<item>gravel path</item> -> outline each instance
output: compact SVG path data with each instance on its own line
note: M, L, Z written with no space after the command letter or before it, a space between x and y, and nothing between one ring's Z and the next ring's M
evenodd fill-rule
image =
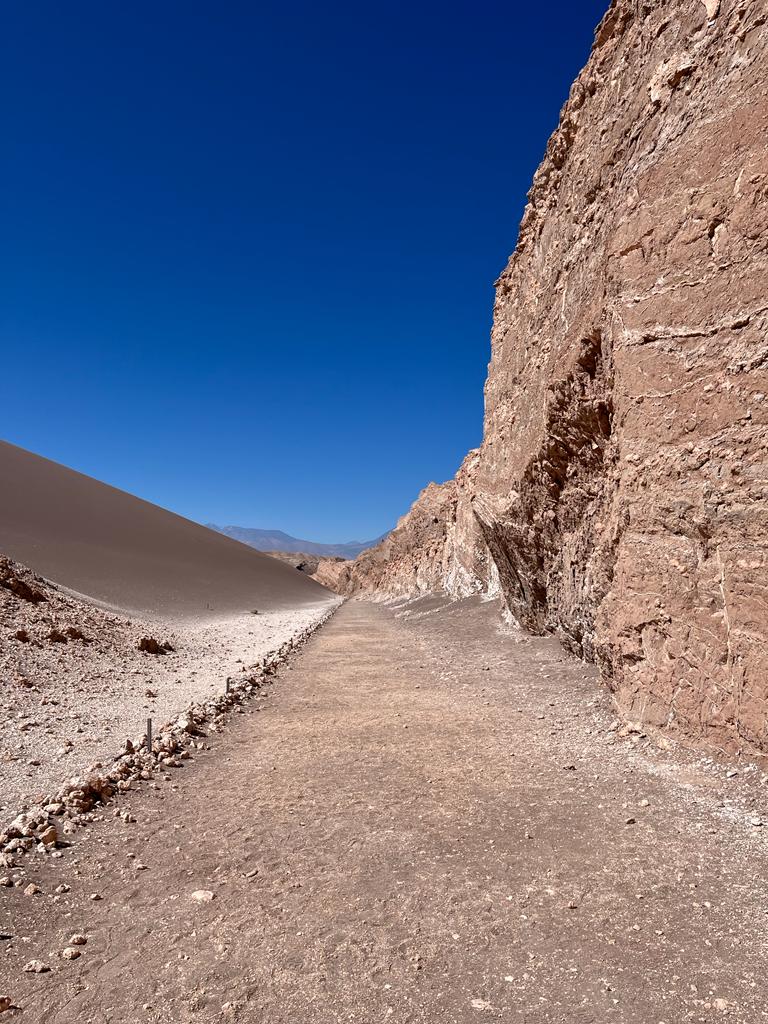
M268 694L166 783L122 798L135 823L105 817L81 832L60 859L27 858L22 884L0 891L2 946L0 992L23 1009L6 1013L36 1024L235 1021L277 1024L506 1021L530 1024L741 1022L767 1021L768 829L757 826L766 794L760 772L723 767L636 735L618 738L607 701L589 668L565 658L553 642L526 638L499 626L497 608L473 600L445 607L431 600L399 609L349 601L313 639ZM21 970L33 958L51 969L39 975ZM67 946L82 954L71 962L60 955ZM87 937L86 945L70 946L74 932ZM30 881L42 892L23 895Z

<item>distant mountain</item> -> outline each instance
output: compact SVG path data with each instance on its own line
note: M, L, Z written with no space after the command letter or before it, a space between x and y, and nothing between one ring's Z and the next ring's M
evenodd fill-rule
M336 544L323 544L295 538L279 530L267 530L234 526L220 526L210 523L207 527L260 551L277 551L308 554L326 557L338 557L346 559L354 559L362 552L378 544L386 535L367 542L353 541Z

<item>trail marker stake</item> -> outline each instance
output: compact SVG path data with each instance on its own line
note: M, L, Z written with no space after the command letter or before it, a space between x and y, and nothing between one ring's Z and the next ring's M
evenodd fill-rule
M152 753L152 744L153 740L152 731L152 719L148 717L146 726L147 748L148 752Z

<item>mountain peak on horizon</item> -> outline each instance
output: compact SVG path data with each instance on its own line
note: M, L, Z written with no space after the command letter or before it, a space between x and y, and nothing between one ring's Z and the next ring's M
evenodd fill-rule
M279 529L262 529L232 525L220 526L213 523L205 523L208 528L261 551L279 551L291 553L301 553L329 557L340 557L346 559L354 559L362 552L378 544L387 534L375 539L363 542L355 540L333 544L327 544L296 538Z

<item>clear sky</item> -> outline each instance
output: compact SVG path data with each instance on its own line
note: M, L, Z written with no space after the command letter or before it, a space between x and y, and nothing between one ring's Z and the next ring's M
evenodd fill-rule
M280 3L47 1L6 6L0 52L3 157L0 166L0 329L3 437L197 520L271 528L322 541L368 539L390 528L428 481L450 478L468 449L480 443L494 280L514 246L527 188L608 0L551 0L547 3Z

